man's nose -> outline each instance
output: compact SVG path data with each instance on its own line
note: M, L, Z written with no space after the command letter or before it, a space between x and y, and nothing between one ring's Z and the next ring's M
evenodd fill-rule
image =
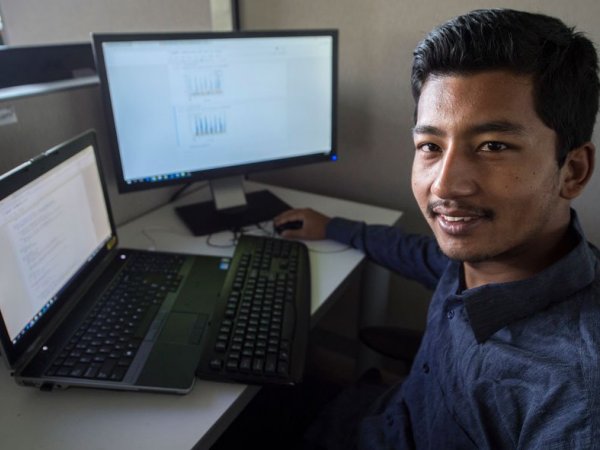
M476 181L477 169L473 161L468 152L453 145L445 151L443 156L438 165L435 175L435 179L431 187L431 192L436 196L442 199L451 199L457 197L463 197L471 195L477 190L477 185Z

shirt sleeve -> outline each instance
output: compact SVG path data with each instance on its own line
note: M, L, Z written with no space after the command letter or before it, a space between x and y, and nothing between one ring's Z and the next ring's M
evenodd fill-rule
M377 225L368 225L364 223L341 218L333 218L328 224L325 237L344 243L362 251L373 261L407 278L417 281L430 289L434 289L448 264L449 260L441 251L434 238L428 236L404 233L400 227Z

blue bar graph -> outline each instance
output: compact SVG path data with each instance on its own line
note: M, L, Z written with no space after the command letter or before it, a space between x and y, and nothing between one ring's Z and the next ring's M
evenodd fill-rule
M222 94L223 88L222 71L217 70L205 73L191 74L186 75L186 83L188 94L193 97L200 96L209 96Z
M221 113L202 113L200 114L194 114L192 119L193 133L195 137L209 136L227 133L227 126L225 114Z

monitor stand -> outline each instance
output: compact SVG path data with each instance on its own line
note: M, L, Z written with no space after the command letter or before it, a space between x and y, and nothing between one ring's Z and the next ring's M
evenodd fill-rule
M241 176L210 181L213 200L179 207L176 208L176 212L195 236L204 235L226 230L238 231L246 226L270 220L277 215L291 207L267 190L259 191L246 194L243 189L243 181Z

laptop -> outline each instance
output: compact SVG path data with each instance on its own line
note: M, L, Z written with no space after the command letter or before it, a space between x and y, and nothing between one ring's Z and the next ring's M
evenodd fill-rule
M95 133L91 130L49 150L0 177L0 344L3 357L18 384L48 389L75 386L184 394L192 389L207 329L229 266L229 258L155 252L119 248L103 175L99 164Z

